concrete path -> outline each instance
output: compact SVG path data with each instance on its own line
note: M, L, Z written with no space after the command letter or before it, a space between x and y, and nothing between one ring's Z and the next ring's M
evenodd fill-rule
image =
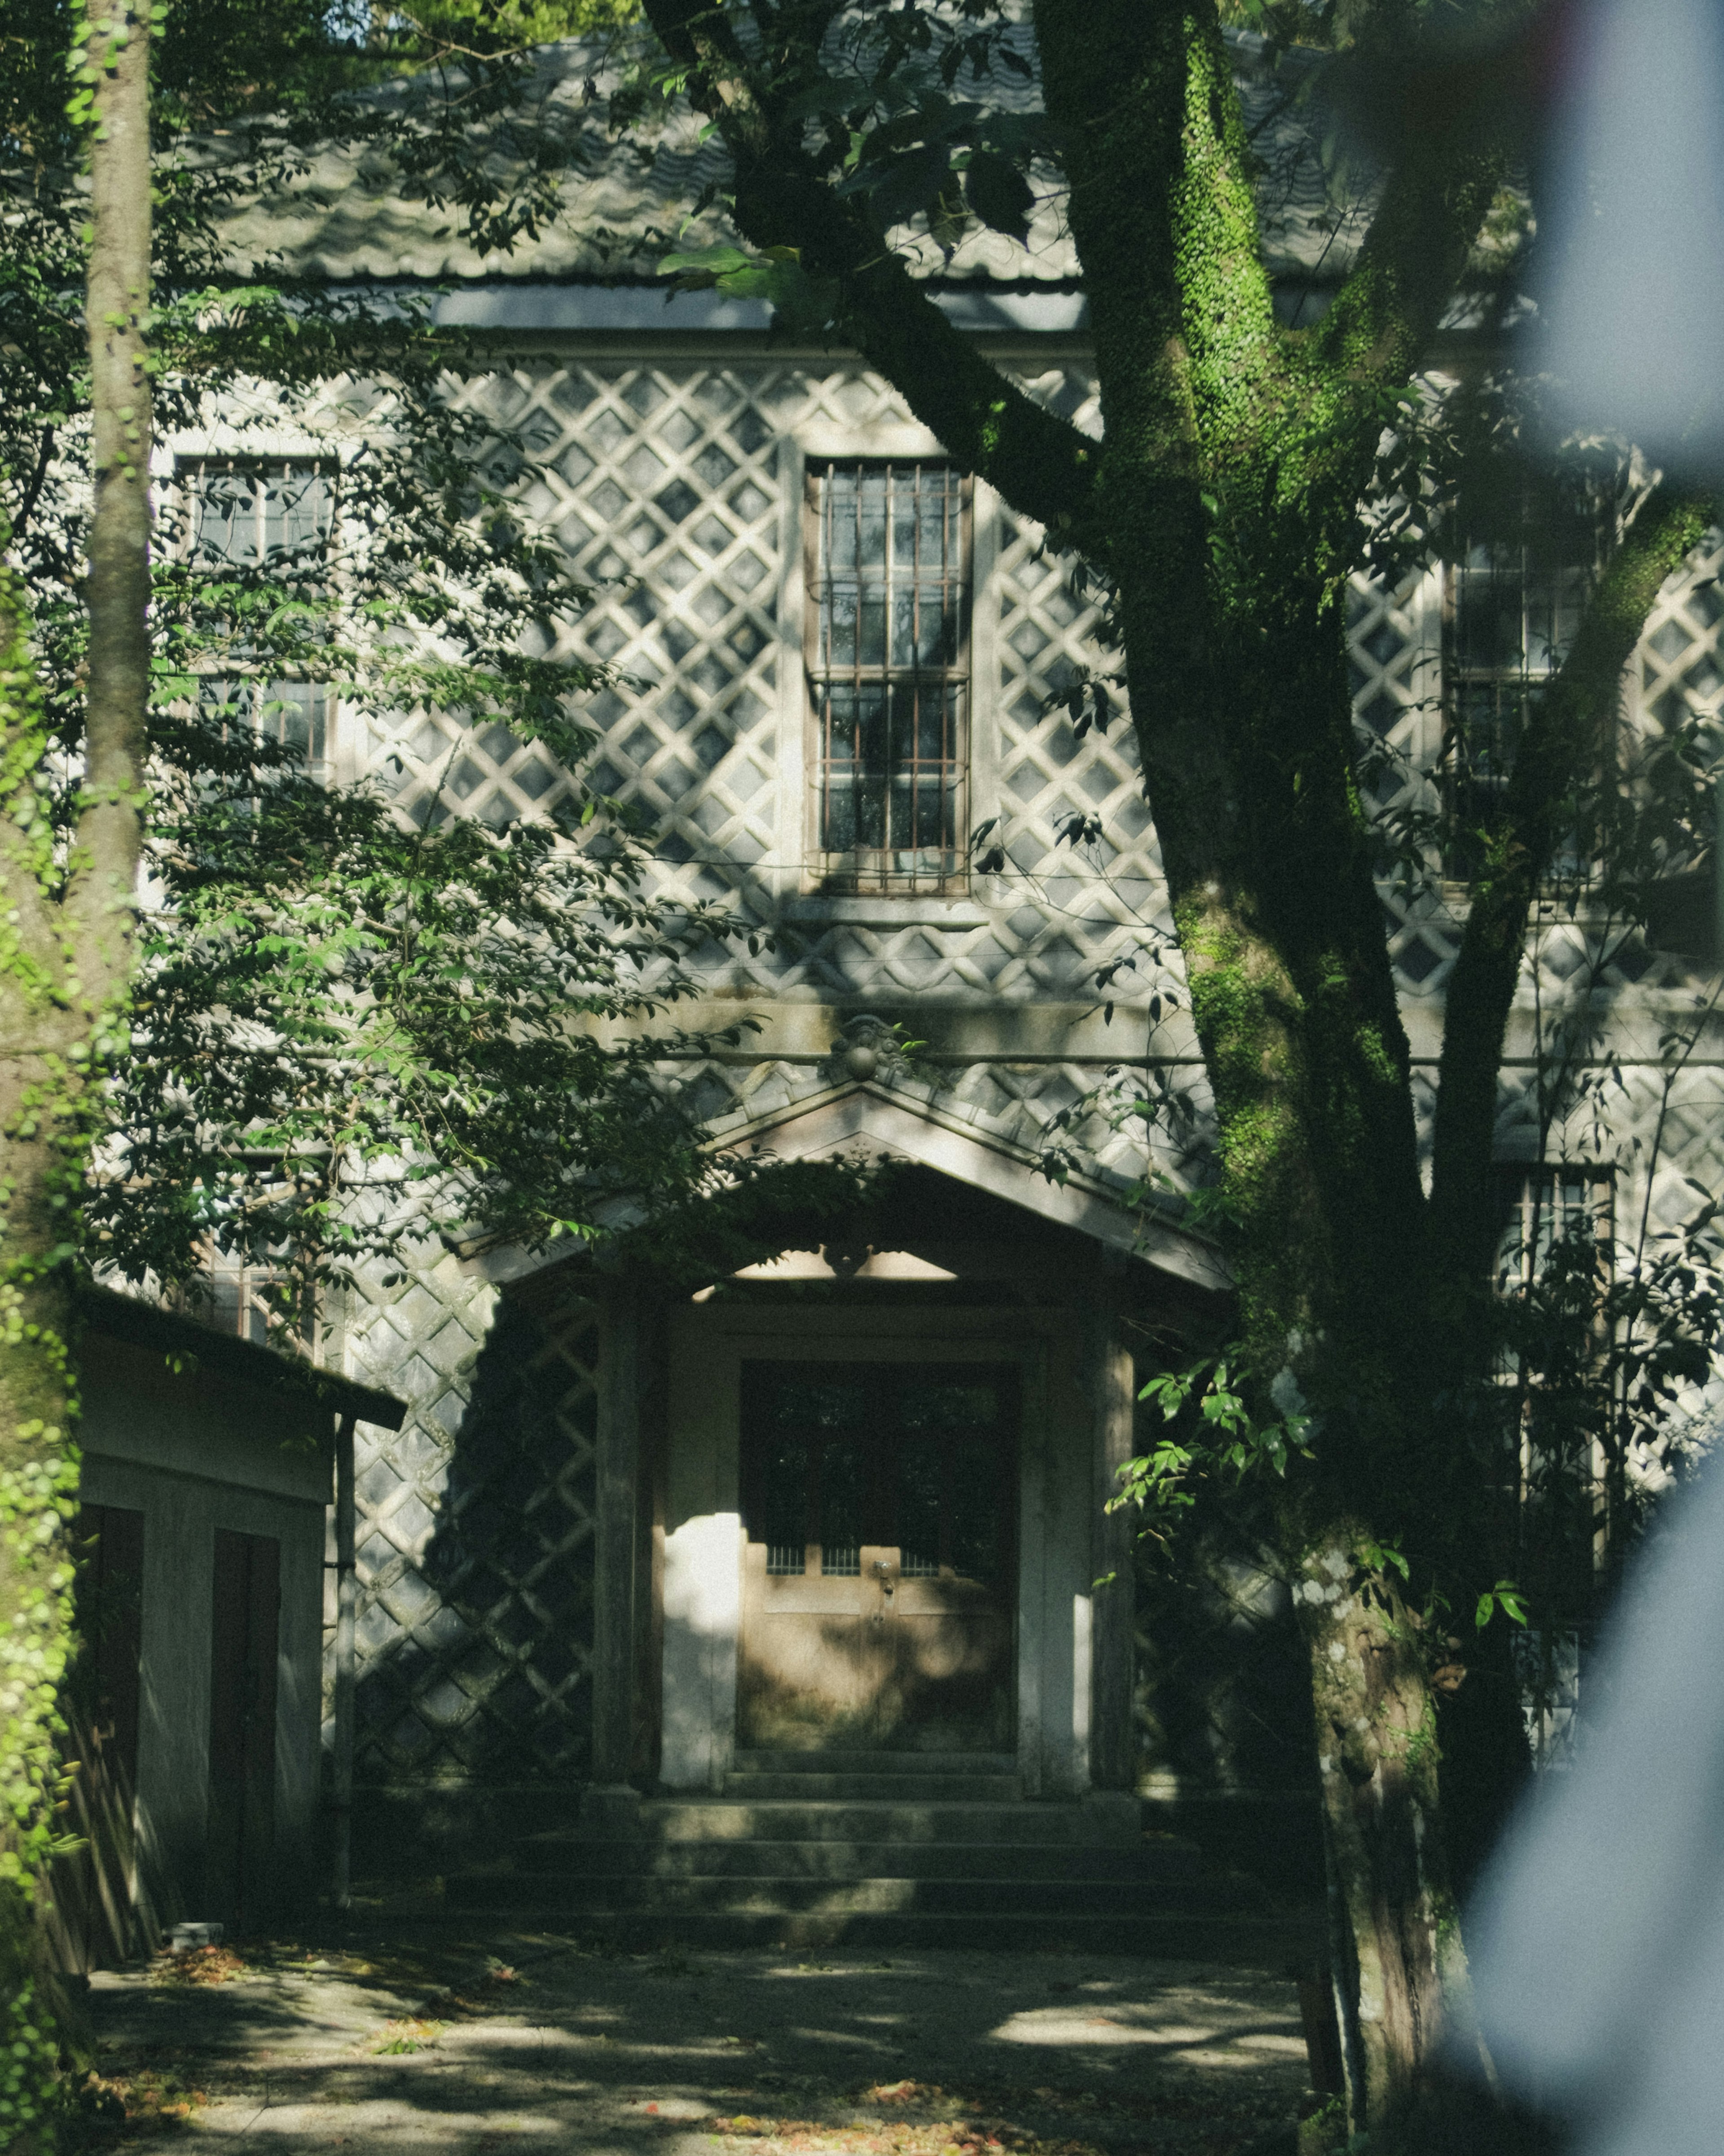
M520 1933L457 1940L445 1933L317 1949L278 1944L208 1957L218 1982L190 1982L165 1965L95 1977L91 1999L114 2127L98 2138L126 2145L152 2122L211 2143L210 2156L289 2156L339 2149L351 2156L487 2156L511 2148L604 2156L772 2156L825 2150L835 2156L1229 2156L1295 2115L1309 2083L1294 1985L1280 1977L1234 1969L1101 1957L915 1952L881 1958L831 1950L625 1954Z

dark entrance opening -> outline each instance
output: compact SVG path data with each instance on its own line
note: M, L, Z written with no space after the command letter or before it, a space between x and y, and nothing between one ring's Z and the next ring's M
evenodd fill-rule
M112 1967L134 1950L133 1895L135 1808L141 1704L141 1596L145 1521L141 1510L86 1503L79 1511L74 1543L79 1561L74 1596L80 1650L65 1688L69 1819L80 1845L55 1861L53 1901L60 1948L70 1967L81 1970Z
M206 1889L209 1917L242 1931L255 1924L267 1910L272 1882L276 1701L280 1601L280 1548L275 1537L219 1530L215 1533Z

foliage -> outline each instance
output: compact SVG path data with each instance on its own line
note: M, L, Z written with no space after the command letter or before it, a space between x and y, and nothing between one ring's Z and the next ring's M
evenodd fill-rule
M670 908L649 897L650 839L613 801L577 788L552 819L496 829L459 814L459 740L407 819L383 783L336 785L311 751L321 698L389 738L412 736L434 709L543 750L542 773L579 766L592 740L578 705L604 678L560 649L587 598L509 494L521 446L461 393L483 356L428 326L422 307L230 275L216 282L217 218L254 189L281 182L341 62L308 83L300 105L253 129L246 156L188 184L186 124L205 118L217 85L158 100L162 299L153 335L157 411L169 435L221 442L221 460L185 469L158 506L149 864L152 878L128 1055L114 1061L86 1219L95 1257L126 1278L186 1279L217 1249L298 1270L295 1297L436 1230L536 1241L591 1231L605 1202L671 1194L705 1173L695 1128L653 1073L666 1047L643 1025L686 989L685 957L728 932L711 907ZM36 183L21 214L37 268L0 294L8 324L4 450L13 491L14 548L32 590L50 737L33 780L50 828L70 813L82 722L80 363L76 317L53 304L42 264L76 259L78 199L71 173ZM257 33L285 49L292 24L266 13Z
M556 197L564 135L516 111L531 60L507 42L405 98L352 97L402 54L354 44L321 6L187 0L162 20L89 23L73 0L12 0L0 24L0 178L8 238L0 264L1 836L6 901L0 971L9 1029L0 1121L0 1961L5 2139L44 2149L54 2142L66 2033L40 1973L33 1905L53 1840L58 1691L72 1651L69 1530L78 1484L69 1276L80 1264L167 1283L202 1268L212 1250L290 1259L289 1326L318 1286L444 1229L537 1239L593 1229L607 1201L653 1202L706 1172L694 1122L653 1078L642 1027L682 992L681 958L724 927L708 910L656 905L643 883L647 839L603 798L577 786L563 817L511 831L454 816L447 767L410 821L385 788L321 784L310 710L336 694L387 736L443 711L572 763L587 744L577 704L603 678L557 654L585 597L505 496L518 449L460 397L468 352L390 294L341 297L230 258L223 220L234 206L292 180L318 142L357 145L462 214L481 249L538 228ZM154 164L118 207L151 203L156 311L143 317L142 221L90 209L85 150L103 174L144 131L100 120L120 78L150 121ZM165 485L146 634L143 491L151 404L166 436L220 434L225 459ZM85 344L85 258L126 299L92 305L96 336ZM131 926L140 818L146 886L141 937Z

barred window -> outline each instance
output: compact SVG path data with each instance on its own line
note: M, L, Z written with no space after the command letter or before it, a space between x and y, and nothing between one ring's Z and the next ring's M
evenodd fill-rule
M1477 874L1500 814L1522 733L1529 718L1568 654L1596 569L1600 522L1598 503L1588 499L1536 526L1529 509L1493 536L1468 531L1446 569L1443 653L1444 736L1442 772L1445 811L1444 873L1463 880Z
M960 878L967 759L970 496L964 476L940 464L824 462L809 472L810 608L808 663L813 711L815 790L813 872L820 888L835 891L901 891L947 888Z
M1606 1243L1614 1231L1614 1183L1608 1171L1595 1166L1552 1165L1503 1171L1506 1214L1498 1245L1496 1281L1499 1293L1510 1294L1525 1291L1547 1276L1553 1250L1559 1245Z
M293 752L299 769L320 782L326 776L328 736L328 691L323 684L299 680L259 681L210 679L201 685L201 699L212 716L219 716L226 726L247 726Z
M279 460L201 459L179 467L187 498L189 557L196 567L248 567L321 552L332 530L334 503L333 475L319 465Z

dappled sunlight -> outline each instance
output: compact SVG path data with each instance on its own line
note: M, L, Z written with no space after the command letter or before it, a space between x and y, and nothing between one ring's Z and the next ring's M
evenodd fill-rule
M92 1993L103 2073L116 2087L183 2092L198 2133L233 2145L357 2156L488 2156L511 2143L595 2156L711 2156L715 2139L749 2143L742 2156L1106 2156L1124 2133L1142 2147L1144 2125L1178 2120L1180 2148L1233 2156L1291 2112L1307 2082L1292 1986L1266 1974L1103 1958L933 1951L799 1959L780 1951L600 1953L572 1940L513 1935L483 1944L445 1936L413 1948L309 1955L304 1948L245 1947L246 1974L217 1988L168 1984L145 1969L98 1977ZM104 2123L88 2143L91 2156L117 2156L138 2133L181 2133L182 2122L148 2123Z
M1014 2013L989 2032L993 2041L1013 2045L1072 2048L1147 2047L1164 2062L1221 2069L1257 2068L1270 2060L1303 2061L1306 2046L1295 2015L1290 2012L1280 2025L1265 2025L1260 2014L1246 2019L1228 2002L1182 1999L1181 2012L1170 2017L1164 2006L1095 1995L1118 1987L1083 1986L1085 1996ZM1189 2010L1195 2004L1215 2010L1193 2015Z

